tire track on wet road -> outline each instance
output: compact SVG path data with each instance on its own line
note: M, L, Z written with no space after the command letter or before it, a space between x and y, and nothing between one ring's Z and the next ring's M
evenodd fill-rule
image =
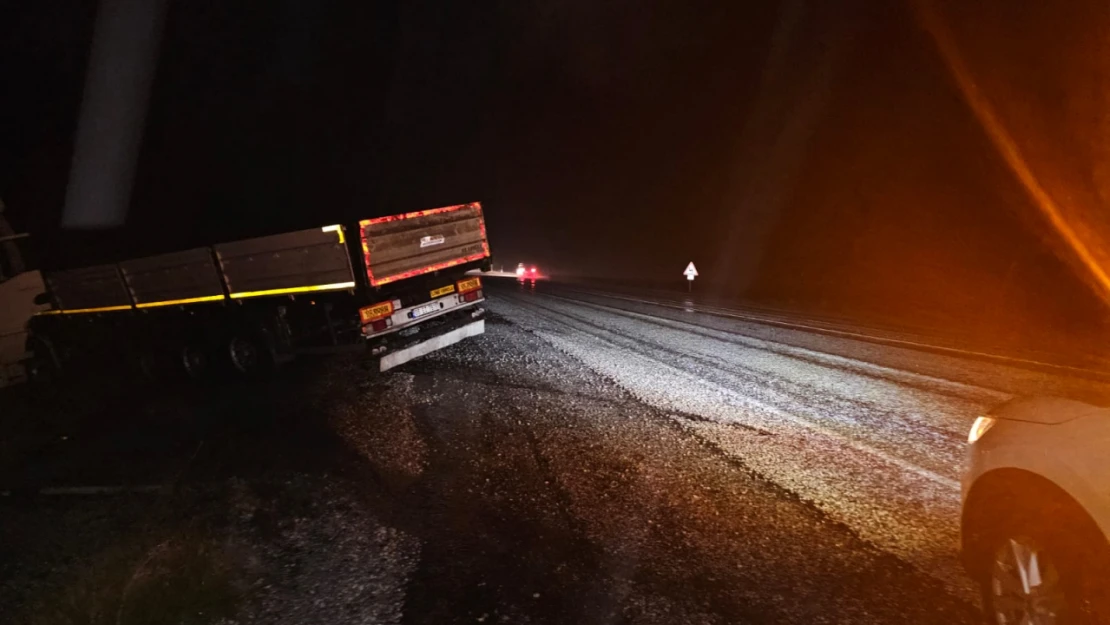
M617 346L663 364L674 362L683 365L674 368L698 381L713 384L726 394L732 394L758 409L841 438L863 450L898 464L909 463L908 469L929 474L930 479L955 487L963 437L972 418L984 404L974 405L970 402L926 404L931 398L918 393L908 398L888 392L881 400L897 400L899 405L884 405L883 401L864 400L850 395L831 395L804 382L795 382L788 377L791 371L779 375L752 367L737 359L730 360L696 350L688 343L679 344L678 340L665 344L629 329L615 329L612 324L601 324L580 314L551 308L531 301L529 305L541 307L550 322L581 325L576 330L592 334ZM905 403L917 412L958 414L959 423L945 427L923 422L912 413L904 415ZM928 447L924 452L903 443L907 436ZM883 378L883 386L900 386L899 381ZM939 466L934 462L939 456L948 459ZM908 450L915 453L908 458L902 456ZM886 437L876 436L882 431L888 432ZM823 370L831 367L826 364L819 364Z
M742 380L729 364L685 354L687 346L674 337L658 337L648 325L641 334L621 327L612 316L595 309L566 310L574 303L556 306L541 296L511 297L494 301L490 307L527 327L537 335L633 394L636 398L672 414L693 433L752 468L758 475L811 502L835 521L844 523L861 537L943 582L951 593L970 600L975 594L957 561L959 492L955 466L942 474L884 450L758 398L759 379ZM958 456L959 438L950 436L940 442L952 446L951 456ZM732 426L739 423L772 433L773 437ZM697 415L701 420L684 419L680 413ZM970 424L974 411L965 416Z

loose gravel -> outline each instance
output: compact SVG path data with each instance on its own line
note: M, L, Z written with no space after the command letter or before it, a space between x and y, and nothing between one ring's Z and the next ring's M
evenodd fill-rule
M749 337L744 324L726 331L719 319L707 327L691 316L684 321L559 297L513 294L494 301L493 309L525 326L541 338L646 403L670 414L682 427L757 474L798 496L869 542L940 581L952 594L973 602L977 593L958 563L959 480L965 435L974 417L1010 396L985 386L937 375L935 363L921 365L930 375L846 356L842 344L825 352L789 342L777 342L765 332ZM946 358L918 353L919 360Z
M173 568L148 562L201 553L205 578L231 593L217 595L206 615L174 613L168 623L694 623L971 623L979 616L953 585L921 571L926 557L943 567L952 550L939 549L930 523L951 514L949 458L930 465L868 432L884 419L899 436L920 436L929 449L943 449L963 424L954 414L994 391L870 361L847 362L793 345L748 341L718 328L692 328L543 297L493 293L486 334L378 376L357 360L336 358L299 365L271 384L243 389L230 400L157 400L179 407L170 413L209 425L179 430L204 442L179 440L148 452L168 466L186 466L174 490L154 497L5 502L0 523L0 621L50 623L113 622L90 596L117 606L129 578L134 589ZM89 589L73 601L74 611L35 620L36 609L76 588ZM866 401L835 394L825 370L856 391L873 391ZM943 414L922 417L900 413L920 401ZM88 479L120 468L86 466ZM192 551L163 545L195 544Z

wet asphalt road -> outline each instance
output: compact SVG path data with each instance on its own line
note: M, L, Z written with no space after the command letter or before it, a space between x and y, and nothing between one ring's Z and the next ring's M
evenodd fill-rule
M46 398L4 394L3 488L13 492L0 501L0 617L5 622L82 622L80 615L111 613L124 623L137 610L153 563L198 551L205 571L228 588L224 601L165 608L167 622L388 623L958 623L978 620L970 583L953 563L961 441L977 410L1025 386L1059 390L1072 382L1023 371L567 292L535 292L512 284L493 289L486 335L378 377L351 358L299 362L263 384L154 389L105 384L67 388ZM106 496L31 495L36 487L91 485L158 485L160 491Z

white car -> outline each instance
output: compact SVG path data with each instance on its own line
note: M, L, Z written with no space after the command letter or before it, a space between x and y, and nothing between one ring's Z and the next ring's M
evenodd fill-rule
M1110 456L1110 409L1058 398L1013 399L976 420L969 435L969 460L962 487L961 549L965 567L981 588L989 622L1001 624L1030 624L1110 623Z

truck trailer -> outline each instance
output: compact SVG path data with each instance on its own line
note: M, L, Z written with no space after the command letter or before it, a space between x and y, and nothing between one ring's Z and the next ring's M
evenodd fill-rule
M116 365L146 376L160 376L170 371L194 378L226 374L255 376L300 355L364 351L382 372L485 331L482 280L467 271L489 269L491 256L481 205L477 202L414 212L221 243L107 264L42 273L46 289L39 302L51 308L35 313L28 324L28 370L33 379L51 379Z

